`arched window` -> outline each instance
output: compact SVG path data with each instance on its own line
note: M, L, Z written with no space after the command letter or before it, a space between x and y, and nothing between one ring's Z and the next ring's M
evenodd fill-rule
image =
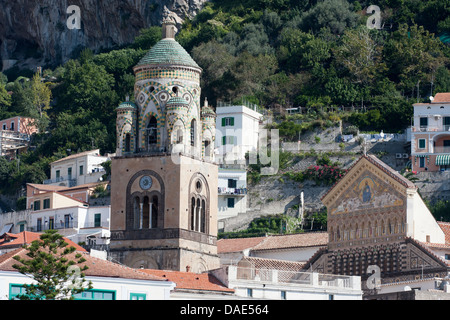
M177 137L176 142L178 144L182 144L183 142L183 131L182 129L178 129L176 132L176 139Z
M205 200L202 200L201 204L201 208L200 225L200 232L205 233L206 231L206 207Z
M151 225L150 223L150 228L157 228L158 226L158 215L159 209L158 198L157 196L153 196L150 208L150 219Z
M145 196L143 202L143 223L142 221L143 228L149 228L150 217L150 213L149 200L148 196Z
M209 140L205 140L204 143L204 154L206 158L210 157L211 151L211 141Z
M130 133L127 133L125 137L125 152L130 152L131 150L131 137Z
M140 229L140 199L139 197L135 197L133 201L133 209L134 225L134 229Z
M195 146L196 134L196 121L194 118L191 122L190 134L191 146Z
M200 199L197 199L196 202L195 223L195 231L200 231L200 216L201 206Z
M152 116L149 121L147 127L148 144L151 145L153 145L157 143L157 121L155 117L153 116Z
M193 196L191 199L191 208L190 225L190 230L195 230L195 214L196 200Z

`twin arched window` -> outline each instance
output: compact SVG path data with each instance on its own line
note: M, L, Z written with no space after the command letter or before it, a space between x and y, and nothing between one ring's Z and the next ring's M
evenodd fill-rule
M206 233L206 201L197 196L193 196L191 199L190 218L190 230L199 232Z
M158 226L159 202L159 197L155 195L153 196L135 196L133 200L133 205L134 229L149 229L161 227L162 226Z

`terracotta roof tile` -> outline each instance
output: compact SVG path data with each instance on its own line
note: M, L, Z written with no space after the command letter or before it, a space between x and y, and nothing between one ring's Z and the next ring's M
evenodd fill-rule
M139 270L148 274L153 275L167 279L172 282L176 283L176 289L200 290L209 291L218 291L228 293L234 292L234 290L227 287L223 284L215 277L211 274L207 273L203 273L199 274L190 272L174 271L165 270L145 269Z
M24 231L16 234L10 233L6 233L4 237L0 241L0 249L7 248L15 248L20 247L26 244L30 244L34 241L40 239L40 233L36 233L27 231ZM77 251L86 252L84 248L69 239L64 237L64 240L71 246L75 247Z
M432 102L433 104L438 103L450 103L450 93L448 92L446 93L437 93L434 97L434 98Z
M275 235L269 236L266 240L259 243L251 249L252 251L267 250L280 249L295 248L317 246L326 246L328 243L328 232L308 232L306 233L295 234L285 235Z
M269 269L278 270L291 271L300 272L304 267L306 263L284 260L273 259L254 257L244 257L239 261L238 266L245 268L249 267L257 269Z
M83 273L87 276L108 277L142 280L164 281L168 281L167 279L159 276L145 273L138 270L108 261L90 256L87 252L77 252L82 254L86 261L80 264L82 266L86 265L89 268ZM0 270L5 271L15 271L17 270L11 266L18 263L13 257L17 255L23 258L27 258L27 250L23 248L20 248L0 256ZM75 260L75 252L68 255L68 259Z
M450 245L450 222L445 222L439 221L437 222L441 229L444 233L445 237L445 243L449 245Z
M218 253L223 253L240 252L246 249L252 248L261 242L265 240L266 240L267 237L253 237L251 238L246 238L224 239L219 239L217 242L217 247Z

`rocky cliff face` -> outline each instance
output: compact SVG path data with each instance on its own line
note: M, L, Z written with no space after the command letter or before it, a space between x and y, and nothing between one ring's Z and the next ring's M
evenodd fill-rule
M56 66L75 56L84 48L90 48L95 52L108 48L118 47L132 42L140 29L161 24L163 18L169 16L179 24L187 17L193 18L207 0L62 0L0 0L0 57L1 61L0 70L4 70L13 66L33 68L47 65ZM80 28L70 29L67 25L67 21L76 22L70 19L76 12L66 12L71 4L79 7Z

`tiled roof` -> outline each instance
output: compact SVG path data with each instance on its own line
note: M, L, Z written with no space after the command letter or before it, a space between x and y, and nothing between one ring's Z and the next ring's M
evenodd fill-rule
M32 187L41 191L59 191L69 189L65 186L50 185L42 184L36 184L28 183L26 184Z
M137 108L136 104L130 101L126 101L121 103L120 103L118 107L116 108L119 109L137 109Z
M166 106L173 105L189 105L189 103L182 97L171 97L166 104Z
M196 274L191 272L173 271L165 270L145 269L141 269L140 271L153 275L167 279L172 282L176 283L176 289L197 290L225 292L226 293L231 293L235 291L228 288L223 284L215 277L211 274L207 273Z
M432 102L433 104L436 103L450 103L450 93L446 92L448 93L437 93L434 97L434 98Z
M177 65L193 67L200 68L196 62L192 58L189 54L178 42L170 38L166 38L161 40L153 46L145 56L138 62L137 66L150 65Z
M7 248L15 248L20 247L26 244L30 244L34 241L40 239L40 233L36 233L27 231L24 231L16 234L10 233L6 233L4 237L0 241L0 249ZM77 251L86 252L86 250L71 240L64 237L65 242L67 242L69 246L75 247Z
M79 157L89 155L96 155L100 156L99 151L99 149L93 149L95 150L85 151L80 153L74 154L68 156L57 160L51 163L52 164L60 162L67 160L73 159Z
M252 248L258 244L266 239L266 237L255 237L251 238L246 238L224 239L219 239L217 242L217 247L218 253L223 253L240 252L246 249Z
M439 221L437 222L441 229L444 233L445 237L445 243L450 245L450 222L445 222Z
M145 273L138 270L108 261L90 256L87 252L81 253L86 261L80 264L81 267L85 265L89 268L83 273L87 276L106 277L122 278L140 280L167 281L167 279L159 276ZM20 248L0 256L0 270L5 271L18 271L11 266L18 263L13 257L17 255L22 258L27 258L27 250L23 248ZM74 253L67 255L68 259L76 261Z
M305 263L285 260L271 259L255 257L244 257L239 261L238 266L243 268L249 267L257 269L270 269L275 270L296 271L301 271L304 267Z
M265 250L281 249L294 248L306 247L319 246L326 246L328 243L328 232L309 232L307 233L294 234L286 235L276 235L270 236L252 248L252 251Z

